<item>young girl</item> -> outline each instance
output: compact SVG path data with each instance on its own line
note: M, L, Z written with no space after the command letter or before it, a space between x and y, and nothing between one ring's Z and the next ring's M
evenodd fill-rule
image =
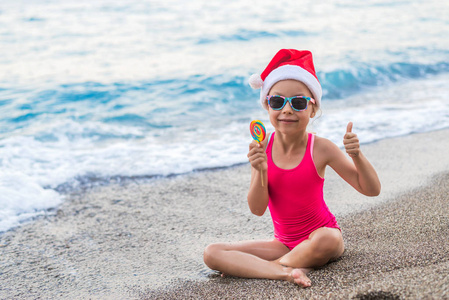
M352 161L345 157L344 153L331 141L306 132L309 120L314 117L321 104L322 89L315 73L311 52L288 49L281 49L273 58L260 77L253 75L250 79L250 85L254 88L261 88L260 99L264 108L268 110L269 119L276 131L259 144L254 141L249 145L248 157L252 167L250 188L247 199L251 212L261 217L269 207L274 227L274 239L267 241L246 241L234 243L218 243L207 246L204 253L204 261L210 268L232 276L251 278L279 279L293 282L303 287L311 286L311 282L306 274L313 268L321 266L340 257L345 250L341 231L334 216L329 210L323 199L323 184L326 165L332 167L341 177L362 194L369 196L378 196L381 187L377 174L373 167L361 152L357 135L352 132L352 122L348 124L343 140L347 154L351 157Z

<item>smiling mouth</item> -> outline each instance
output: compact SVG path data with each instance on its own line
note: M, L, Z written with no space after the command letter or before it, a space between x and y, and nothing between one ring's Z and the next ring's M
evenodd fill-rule
M298 120L291 120L279 119L280 123L281 122L291 123L298 122Z

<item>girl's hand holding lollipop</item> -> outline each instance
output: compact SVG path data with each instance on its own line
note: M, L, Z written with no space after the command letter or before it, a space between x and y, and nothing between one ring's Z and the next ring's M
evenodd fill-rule
M260 148L260 143L264 140L266 136L266 132L265 128L263 124L260 120L253 120L250 125L250 131L253 139L258 143ZM263 171L261 167L260 170L262 186L264 186L264 184Z

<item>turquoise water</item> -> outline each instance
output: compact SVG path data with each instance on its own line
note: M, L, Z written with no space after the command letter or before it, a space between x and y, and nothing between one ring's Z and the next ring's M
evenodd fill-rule
M362 143L449 127L449 5L438 1L334 1L318 2L265 1L256 5L239 1L216 2L206 1L71 1L19 1L0 5L0 114L0 231L4 231L37 214L45 213L63 201L65 192L114 181L185 173L200 169L223 167L246 162L247 145L251 140L248 128L251 120L260 119L271 129L266 113L258 103L258 93L247 86L247 78L253 73L260 73L279 48L309 49L314 53L315 63L323 89L322 116L313 122L311 130L340 144L348 122L352 121Z

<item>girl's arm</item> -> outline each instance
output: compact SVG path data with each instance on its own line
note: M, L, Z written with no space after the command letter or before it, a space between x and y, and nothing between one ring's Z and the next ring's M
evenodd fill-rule
M328 165L332 167L339 175L359 192L367 196L375 196L379 195L381 188L380 181L374 168L360 150L360 145L356 134L352 132L352 122L350 122L347 127L347 131L344 137L345 150L352 159L352 162L348 160L340 149L336 145L329 141L328 142L332 145L328 145Z
M251 180L250 187L247 198L249 207L252 213L259 216L262 216L266 210L268 204L269 196L268 198L267 175L267 157L264 149L267 143L266 139L260 144L254 141L250 144L249 148L248 157L251 164ZM262 187L261 175L261 171L263 173L263 177L264 183Z

